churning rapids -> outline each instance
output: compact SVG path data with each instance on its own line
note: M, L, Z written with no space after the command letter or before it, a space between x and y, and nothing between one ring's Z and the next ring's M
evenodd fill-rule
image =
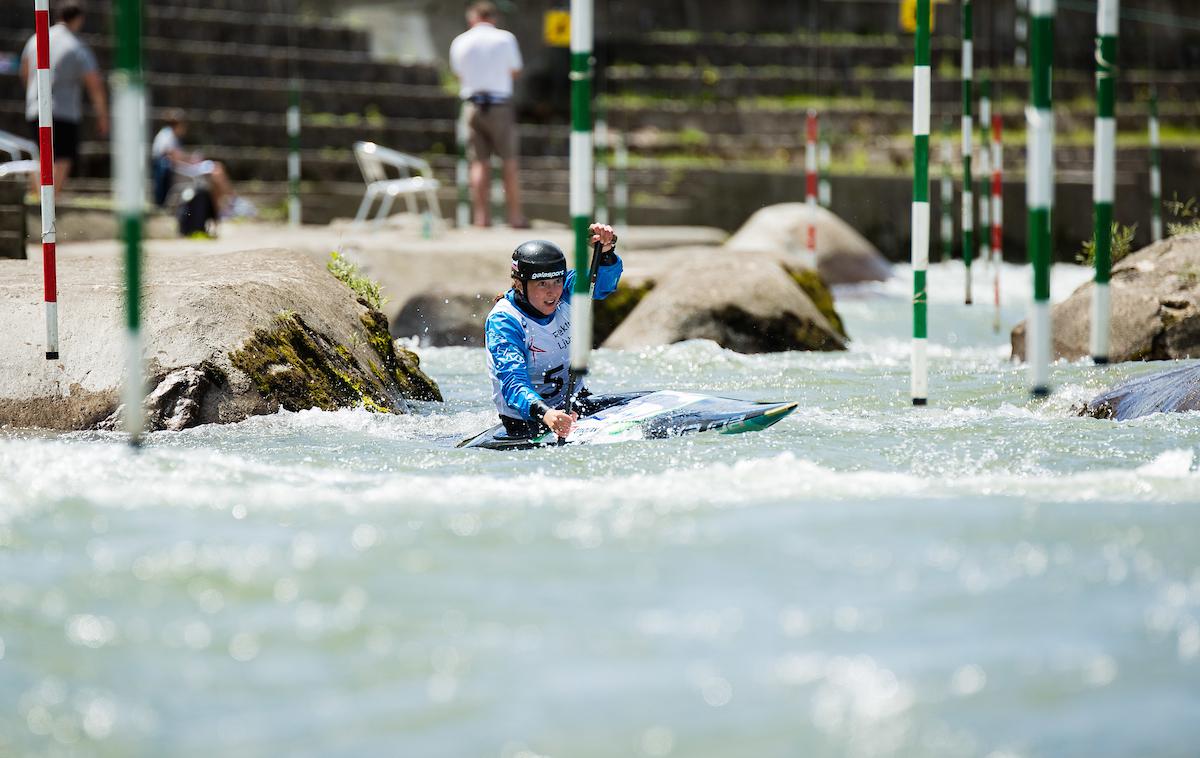
M0 754L146 756L398 755L424 758L499 757L948 755L1037 756L1195 755L1200 735L1200 422L1195 413L1118 423L1076 418L1068 409L1116 382L1163 366L1057 364L1051 399L1028 399L1025 368L1008 363L1008 330L1023 316L1030 289L1026 267L1004 267L1004 332L992 333L991 281L979 265L975 307L961 307L962 268L942 263L931 271L931 408L913 410L908 401L911 278L906 267L888 284L840 291L838 305L855 342L849 353L742 356L702 342L639 352L598 351L591 384L598 390L672 388L801 403L799 411L767 431L503 454L453 449L454 442L493 423L482 350L424 349L423 362L449 400L400 418L359 411L283 413L234 425L155 434L137 455L111 435L0 432ZM1055 269L1055 300L1088 277L1081 267Z

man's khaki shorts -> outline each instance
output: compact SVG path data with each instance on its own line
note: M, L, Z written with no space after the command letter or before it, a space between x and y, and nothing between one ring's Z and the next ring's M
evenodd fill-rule
M469 131L467 150L468 160L489 162L493 154L497 155L503 160L508 160L518 157L518 145L514 109L511 103L493 103L483 107L467 101L464 105L466 110L465 115Z

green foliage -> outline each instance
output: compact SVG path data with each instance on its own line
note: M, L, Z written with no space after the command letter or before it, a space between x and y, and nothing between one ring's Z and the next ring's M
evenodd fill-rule
M337 251L333 251L327 264L327 268L331 274L349 287L374 310L381 310L388 300L382 296L380 285L360 272L358 266L344 257Z
M1164 204L1168 210L1178 220L1174 222L1167 222L1168 236L1178 236L1188 234L1200 233L1200 208L1195 197L1191 197L1184 201L1180 201L1177 194L1172 199Z
M828 286L818 272L812 269L795 268L785 267L788 273L796 283L807 295L837 333L844 338L848 338L844 325L839 315L836 311L833 296Z
M1115 264L1129 254L1132 248L1132 242L1137 232L1137 224L1126 226L1114 221L1111 228L1111 263ZM1094 238L1083 242L1082 250L1076 256L1077 262L1089 266L1095 266L1095 242Z
M606 298L594 301L593 324L593 332L594 346L597 347L606 340L654 287L654 281L647 281L639 285L628 285L623 282L619 283L616 291Z
M681 145L692 147L704 146L708 144L710 135L699 129L691 127L686 127L677 134Z

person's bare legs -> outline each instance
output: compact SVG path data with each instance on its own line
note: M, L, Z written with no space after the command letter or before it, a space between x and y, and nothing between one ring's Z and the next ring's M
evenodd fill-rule
M470 187L473 209L473 222L475 226L484 227L490 227L491 223L490 208L490 202L488 193L489 185L489 166L487 162L475 160L471 162L469 171Z
M228 211L224 206L231 201L234 195L231 183L222 163L214 162L213 170L210 175L210 191L214 206L219 216Z
M54 183L56 196L62 191L69 176L73 164L71 159L54 160Z
M508 214L509 225L514 228L528 228L528 222L525 217L522 208L519 183L519 161L516 157L503 162L503 178Z

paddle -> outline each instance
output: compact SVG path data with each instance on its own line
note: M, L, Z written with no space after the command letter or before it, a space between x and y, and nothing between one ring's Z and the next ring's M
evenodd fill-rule
M570 368L568 374L568 388L565 409L566 414L572 413L572 406L577 384L588 372L592 338L592 303L603 245L602 241L596 241L593 246L593 253L587 276L586 291L582 288L577 280L574 292L578 294L586 294L586 299L581 298L572 303L572 335ZM563 444L566 439L559 437L559 443Z

